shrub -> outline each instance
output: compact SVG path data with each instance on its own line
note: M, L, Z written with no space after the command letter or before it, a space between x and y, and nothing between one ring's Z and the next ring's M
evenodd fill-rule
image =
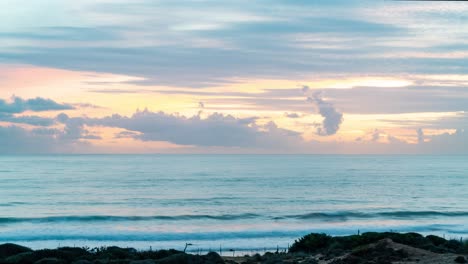
M328 247L332 241L332 237L328 235L324 234L310 233L312 234L307 235L303 237L298 240L296 240L289 250L291 252L304 252L313 253L318 252Z
M0 247L0 258L5 258L22 253L29 252L33 251L32 250L26 247L21 246L19 245L8 243L6 244L1 244Z

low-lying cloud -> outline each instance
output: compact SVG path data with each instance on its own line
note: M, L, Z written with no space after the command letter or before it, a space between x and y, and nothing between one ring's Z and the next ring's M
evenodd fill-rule
M119 145L118 139L130 139L146 142L167 142L178 145L180 151L201 152L214 150L220 152L252 153L256 151L270 153L466 153L467 146L465 129L468 125L468 115L460 115L436 128L457 128L456 132L452 132L438 135L429 132L433 127L428 124L421 125L425 130L416 126L412 128L411 142L390 135L388 131L377 129L358 139L354 142L333 141L327 142L305 141L300 132L278 127L275 122L266 122L262 119L254 116L243 118L217 113L190 116L186 116L175 113L155 112L146 110L136 112L128 117L117 114L104 117L92 118L84 116L74 118L62 112L54 117L44 117L26 114L25 111L48 111L59 108L69 109L68 104L60 104L48 99L37 98L29 100L18 98L10 102L0 99L3 109L0 113L0 153L87 153L106 152L95 140L102 139L97 131L103 128L116 128L114 138ZM323 121L317 125L317 134L325 136L335 134L343 121L343 114L317 92L311 94L308 88L304 88L304 92L309 95L307 99L315 105L319 114L323 117ZM290 118L296 118L304 116L293 112L284 114ZM204 103L197 106L202 109L205 107ZM419 144L414 144L415 138Z
M264 125L257 125L254 118L237 118L233 116L215 113L203 118L198 115L190 117L174 114L144 110L137 112L130 117L115 115L102 118L90 119L83 119L84 123L91 126L102 126L120 128L139 133L132 133L124 134L135 139L145 141L166 141L181 145L187 145L211 147L213 146L222 147L260 147L264 148L291 147L302 141L300 133L285 129L279 128L275 123L271 122ZM121 132L117 137L122 137Z

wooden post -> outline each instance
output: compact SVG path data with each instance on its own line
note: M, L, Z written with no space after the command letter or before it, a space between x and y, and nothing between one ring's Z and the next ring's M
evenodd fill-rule
M194 244L188 243L187 244L186 242L185 247L183 251L185 253L188 246L192 246Z

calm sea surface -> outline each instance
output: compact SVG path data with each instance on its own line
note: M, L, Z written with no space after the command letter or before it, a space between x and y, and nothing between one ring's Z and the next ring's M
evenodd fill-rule
M266 248L285 248L297 238L310 232L323 232L340 235L369 231L411 231L457 237L468 235L468 156L329 156L295 155L71 155L67 156L0 156L0 243L13 242L36 248L64 246L95 246L114 245L141 248L183 248L186 242L192 243L191 250L210 249L262 250Z

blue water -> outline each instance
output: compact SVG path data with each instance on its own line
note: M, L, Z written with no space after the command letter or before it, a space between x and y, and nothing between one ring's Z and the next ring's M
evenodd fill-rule
M0 243L11 242L38 248L65 246L97 246L114 245L141 248L183 248L186 242L192 243L191 250L228 249L255 251L279 247L284 249L297 238L310 232L324 232L336 235L353 234L368 231L411 231L456 237L468 234L468 156L346 156L276 155L70 155L66 156L0 156Z

